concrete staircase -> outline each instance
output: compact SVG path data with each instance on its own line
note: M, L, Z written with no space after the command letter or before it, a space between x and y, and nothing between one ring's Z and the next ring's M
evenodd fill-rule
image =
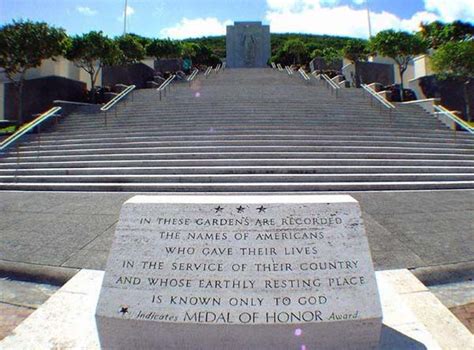
M391 117L380 112L378 106L371 107L359 89L343 89L337 101L318 80L307 84L297 75L292 76L269 69L235 69L213 74L206 80L202 75L192 84L175 84L167 97L160 102L156 90L140 90L118 106L117 115L109 113L105 127L103 114L88 114L77 112L65 118L54 132L42 133L40 142L34 137L0 159L0 190L22 190L192 192L263 192L457 189L474 188L474 139L459 131L456 136L435 119L416 106L399 105Z

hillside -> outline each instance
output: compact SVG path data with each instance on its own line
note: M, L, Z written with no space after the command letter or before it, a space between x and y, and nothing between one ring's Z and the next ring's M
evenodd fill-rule
M282 46L287 39L299 39L303 41L308 48L308 52L312 52L315 48L321 48L332 47L336 49L340 49L344 46L346 42L352 38L348 37L344 37L324 35L300 34L298 33L287 33L281 34L271 33L271 41L272 55L274 55ZM199 44L203 44L211 48L214 53L220 57L225 57L225 35L220 36L214 36L198 38L193 38L182 40L185 42L194 42Z

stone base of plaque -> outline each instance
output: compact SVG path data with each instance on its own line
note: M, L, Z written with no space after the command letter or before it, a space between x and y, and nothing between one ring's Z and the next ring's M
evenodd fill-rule
M471 347L473 337L467 328L422 284L407 270L391 270L376 272L384 318L381 335L380 349L413 349L417 350L446 349L466 349ZM11 335L0 341L0 348L5 349L57 348L66 349L85 349L94 350L101 349L95 319L95 311L104 273L100 271L82 270L14 330ZM292 349L302 349L301 345L306 345L306 349L324 349L318 339L316 343L303 343L307 339L304 331L298 339L301 347ZM175 339L185 339L194 335L173 330L169 336ZM269 348L276 334L271 334L268 340ZM238 339L233 347L239 349L242 339ZM190 348L199 348L199 341ZM294 333L289 337L296 338ZM208 349L215 349L215 345Z
M127 320L110 320L104 319L97 322L100 326L98 330L102 347L108 349L157 349L176 350L189 349L198 350L221 349L239 349L254 350L259 349L284 350L293 349L297 350L306 349L358 349L363 350L378 349L381 326L380 320L368 321L348 321L325 323L315 329L314 325L253 325L249 326L237 325L214 325L162 324L158 325L154 322Z

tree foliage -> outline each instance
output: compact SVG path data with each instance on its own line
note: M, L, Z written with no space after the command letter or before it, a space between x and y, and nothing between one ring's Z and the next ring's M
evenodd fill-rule
M447 76L456 77L466 79L474 77L474 41L449 42L441 47L433 54L431 64L434 71Z
M354 39L348 41L342 50L343 56L347 59L354 63L361 61L367 61L370 51L368 47L367 41L359 39Z
M80 36L76 36L71 39L71 44L66 56L70 60L74 62L76 66L80 67L88 73L90 77L91 87L91 96L93 96L95 84L100 71L104 65L113 65L119 62L123 54L116 43L101 32L92 31Z
M147 46L147 54L157 59L164 58L176 58L180 57L181 53L181 46L180 42L167 39L161 40L163 39L155 39Z
M342 52L332 47L328 47L321 49L317 49L312 52L312 58L322 58L328 66L334 63L335 63L342 58Z
M307 47L303 41L294 37L293 39L288 39L272 58L272 61L279 62L285 65L298 64L303 64L307 62L309 55Z
M13 83L17 90L18 108L17 120L20 125L22 122L22 92L25 75L28 69L39 67L43 60L60 56L66 49L68 45L68 38L64 30L60 28L54 28L43 22L21 21L11 23L0 27L0 67L2 67L8 79Z
M140 61L144 58L146 53L145 49L138 39L132 35L126 34L115 39L118 46L121 51L121 55L119 59L121 64L127 64L136 63Z
M195 57L200 48L198 44L191 42L183 42L181 45L181 54L183 58L191 58Z
M435 21L430 23L423 23L421 26L420 34L428 43L430 47L436 49L441 46L453 41L466 41L474 39L474 25L460 21L456 21L446 24L439 21Z
M427 49L427 45L425 41L417 35L416 35L401 31L385 30L380 32L370 40L370 46L373 51L380 55L392 58L396 63L398 67L401 80L401 98L403 101L403 73L407 70L409 62L417 55L425 53Z
M464 82L464 86L465 114L470 122L471 118L469 99L467 88L467 85L470 84L474 75L474 41L470 40L469 41L449 42L439 47L433 55L431 63L434 70L441 79L453 78Z

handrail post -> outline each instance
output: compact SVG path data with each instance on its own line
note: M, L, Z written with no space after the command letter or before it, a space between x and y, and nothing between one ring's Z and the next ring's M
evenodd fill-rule
M39 158L40 153L41 139L41 126L39 125L37 126L38 140L37 157Z

